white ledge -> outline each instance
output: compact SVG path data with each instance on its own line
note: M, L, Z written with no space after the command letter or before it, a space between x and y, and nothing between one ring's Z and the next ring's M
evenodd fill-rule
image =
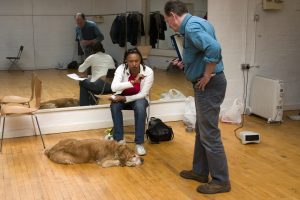
M104 105L90 106L53 109L48 109L40 110L36 112L43 135L44 134L58 133L65 132L88 130L112 127L113 126L109 103ZM172 100L164 101L160 100L150 102L150 117L157 117L165 121L178 121L183 119L184 107L184 99L179 100ZM28 136L35 134L31 118L32 117L24 115L26 116L8 116L6 120L4 138L8 138ZM123 111L124 125L133 125L134 123L133 111ZM1 120L1 128L2 126L3 120Z

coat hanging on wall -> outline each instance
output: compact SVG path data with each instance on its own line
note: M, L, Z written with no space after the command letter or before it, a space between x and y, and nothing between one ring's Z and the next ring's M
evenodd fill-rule
M120 47L125 47L126 43L129 42L134 46L138 44L140 37L145 35L144 28L143 16L141 13L135 12L130 12L128 13L124 13L117 16L114 20L111 27L110 34L111 39L114 44L119 44Z
M162 14L159 13L161 12L154 12L150 14L150 30L149 28L150 43L153 49L154 47L155 49L157 42L158 44L158 40L165 40L165 35L164 31L168 30L167 29L167 26L164 18Z

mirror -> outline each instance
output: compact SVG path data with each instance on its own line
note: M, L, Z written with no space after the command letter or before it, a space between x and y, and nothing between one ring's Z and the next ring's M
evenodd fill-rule
M185 2L190 14L198 16L203 18L207 16L207 0L183 0L181 1ZM167 30L164 32L165 36L165 40L158 40L158 42L155 48L160 49L173 49L172 42L171 44L170 36L174 34L173 30L171 30L167 25ZM163 16L164 12L164 7L165 3L169 0L148 0L148 5L149 13L157 12L157 11L161 13Z
M113 44L110 35L111 25L117 14L133 11L140 11L144 16L144 21L145 31L147 35L147 20L151 11L159 11L163 14L163 6L166 1L151 0L147 1L129 0L125 1L121 0L112 0L109 5L105 0L92 0L87 3L77 0L49 1L45 0L35 1L6 1L0 8L0 25L2 27L0 34L1 43L0 48L0 97L7 95L16 95L26 97L30 97L31 91L30 87L31 77L33 70L43 82L42 102L66 98L79 99L79 86L78 82L71 79L66 76L67 74L77 72L77 70L58 70L57 67L64 68L73 60L80 62L80 57L77 56L78 45L75 41L75 25L74 14L79 11L84 12L89 19L96 21L105 38L102 43L107 53L111 55L118 63L121 63L125 49L117 44ZM154 69L155 81L152 88L150 96L151 100L157 100L161 98L161 94L168 91L172 88L178 89L185 95L193 95L193 91L189 82L185 80L183 73L177 70L165 71L166 65L164 60L158 68L165 68L163 69ZM186 1L195 14L203 15L207 4L201 2L205 1ZM11 62L5 57L12 56L17 56L20 45L24 45L24 49L18 62L12 69L8 70ZM159 41L159 48L164 49L172 49L169 35L173 34L168 28L165 41ZM147 44L146 36L141 38L141 44ZM99 104L106 104L110 101L100 100ZM132 46L128 43L128 49Z

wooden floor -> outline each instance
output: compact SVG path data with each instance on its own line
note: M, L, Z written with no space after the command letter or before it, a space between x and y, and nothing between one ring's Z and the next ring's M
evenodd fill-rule
M69 73L73 73L76 71L50 69L45 70L36 70L35 72L42 81L43 82L42 101L46 101L61 98L79 98L79 88L78 81L72 80L65 75ZM157 69L153 71L155 77L153 87L152 87L150 96L151 100L156 100L160 99L160 94L167 91L172 88L180 90L184 95L189 96L193 95L192 87L190 82L186 81L183 73L173 71L167 72L164 70L159 70ZM31 75L32 71L0 71L0 96L11 95L16 95L20 96L29 97L31 93L30 85L31 79ZM108 101L100 101L100 104L109 103Z
M283 125L270 125L260 118L252 116L246 117L245 130L261 132L261 144L243 145L235 138L233 131L237 126L228 124L220 124L223 141L227 154L229 165L232 188L230 193L211 195L204 195L196 192L197 182L180 178L177 174L183 169L190 169L192 160L194 139L194 133L186 133L182 122L175 122L167 123L174 129L175 137L173 141L156 145L145 143L148 153L145 157L145 164L136 168L118 167L105 169L93 164L85 164L68 166L56 164L48 160L42 153L42 145L39 137L29 137L4 140L3 152L0 156L0 200L35 199L78 199L82 200L99 199L139 199L156 199L169 200L200 199L216 200L223 199L246 200L250 199L257 200L276 199L295 200L300 198L300 121L291 121L285 115ZM65 138L101 138L104 134L104 130L87 131L48 135L44 138L48 147ZM292 111L287 114L296 114Z

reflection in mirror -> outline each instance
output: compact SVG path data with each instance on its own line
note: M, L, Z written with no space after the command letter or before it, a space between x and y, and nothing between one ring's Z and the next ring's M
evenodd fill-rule
M36 70L34 71L41 80L43 85L42 96L42 108L47 109L58 107L70 107L77 106L78 104L79 91L79 83L67 77L67 73L74 73L76 70L66 70L48 69L46 70ZM150 94L150 101L158 100L162 97L161 94L167 92L172 88L174 88L182 92L185 96L189 96L193 95L192 87L188 81L186 81L183 74L175 69L167 71L164 70L154 69L155 79ZM16 95L29 98L31 93L31 79L32 71L0 71L0 78L1 82L0 87L1 94L0 98L7 95ZM108 96L104 95L98 102L99 105L109 104ZM29 105L34 105L34 100Z
M43 82L42 102L55 101L63 99L67 100L68 105L48 105L48 108L72 106L78 105L79 95L79 82L68 78L67 74L79 72L75 69L66 69L68 64L73 61L82 62L83 60L78 54L78 44L74 39L76 22L74 18L75 12L79 10L75 5L67 9L55 9L55 6L47 6L48 2L44 0L45 5L37 1L33 1L30 10L30 14L33 8L40 8L33 16L29 15L22 16L8 13L7 16L0 16L0 24L3 29L0 33L0 38L3 42L0 53L0 98L7 95L16 95L26 97L30 97L31 91L30 86L32 70L34 71ZM87 19L94 20L104 36L103 44L106 53L110 55L120 64L126 47L121 47L117 44L113 44L110 36L110 32L113 21L118 14L130 11L138 11L144 14L145 31L148 25L146 21L149 17L151 11L158 11L163 15L163 8L165 1L149 0L145 9L142 4L127 5L127 1L115 0L111 0L112 5L109 9L101 10L104 6L97 6L100 10L90 12L86 11ZM191 90L190 83L186 81L182 72L178 70L170 70L154 69L155 76L154 81L150 95L150 100L157 100L161 98L161 94L166 92L173 88L177 89L187 96L194 94ZM206 12L206 4L202 1L186 1L192 13L196 15L203 16ZM25 46L20 59L16 66L16 70L7 70L10 64L5 56L16 56L21 44ZM166 40L162 40L157 44L160 49L170 49L172 48L169 36L174 33L168 28L165 34ZM104 95L97 103L101 105L111 103ZM171 58L163 58L164 60L159 67L166 69L166 61ZM97 1L97 5L103 5L106 1ZM147 44L143 37L140 45ZM48 31L49 27L56 27L51 30L51 35ZM35 105L33 100L30 105ZM13 2L8 4L15 6Z
M183 0L186 4L189 11L192 15L195 15L203 18L207 17L207 0ZM155 46L155 48L162 49L173 49L172 42L171 44L170 36L174 34L174 33L168 26L166 31L164 31L164 35L165 39L163 40L158 40L158 42ZM165 3L169 0L148 0L148 5L149 13L160 12L163 16L164 12L164 7ZM151 22L151 17L150 20Z

